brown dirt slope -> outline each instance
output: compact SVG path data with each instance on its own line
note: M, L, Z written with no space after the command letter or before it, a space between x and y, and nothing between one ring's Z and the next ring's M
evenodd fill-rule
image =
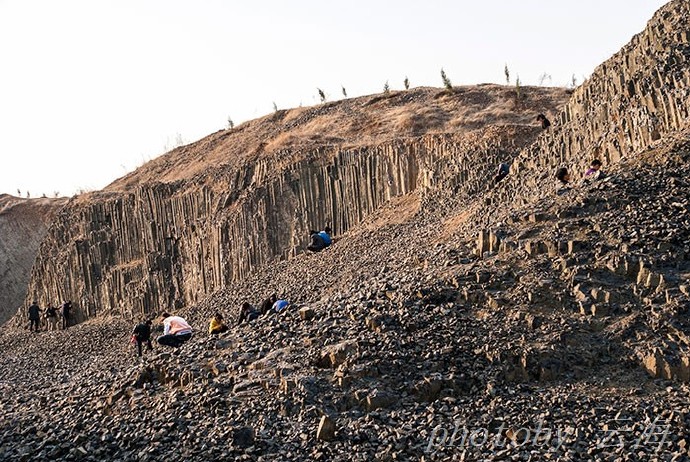
M194 143L180 147L148 163L105 188L106 192L125 190L134 186L154 182L171 182L193 179L209 183L219 170L234 171L248 163L267 158L272 160L276 168L294 163L320 146L351 147L376 145L391 140L428 134L449 133L465 134L487 126L520 125L537 125L536 115L542 112L553 119L572 93L565 88L525 87L521 88L521 97L517 101L515 88L490 84L456 87L452 94L437 88L420 87L409 90L329 102L316 106L281 110L231 129L219 131Z

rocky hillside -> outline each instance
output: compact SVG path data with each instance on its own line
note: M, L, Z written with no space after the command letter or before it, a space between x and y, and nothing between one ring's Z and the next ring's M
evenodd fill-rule
M0 197L0 325L5 323L10 317L16 313L18 307L24 306L31 269L37 254L40 244L46 235L49 224L60 208L66 204L67 199L51 199L47 198L25 199L3 194Z
M508 161L538 137L540 130L535 121L536 113L556 114L568 96L564 89L524 88L518 101L513 88L486 85L475 87L459 87L452 93L426 88L328 103L320 106L283 111L210 136L157 159L99 192L76 197L56 220L37 259L28 293L40 300L72 299L81 319L105 313L130 316L167 308L174 309L195 303L234 280L240 280L267 262L291 258L304 251L309 230L330 224L337 234L344 234L389 200L419 190L445 190L469 199L487 191L499 161Z
M418 133L408 138L380 137L366 145L342 140L333 144L237 152L225 167L211 148L235 132L220 132L206 139L209 167L179 168L185 160L205 163L203 151L187 146L98 192L73 200L51 229L34 272L29 292L40 295L77 287L88 319L64 332L31 333L13 327L0 331L0 409L0 460L329 460L448 460L689 461L690 303L690 186L686 173L690 152L687 112L690 5L674 0L654 15L647 28L576 91L546 134L533 126L536 109L501 87L460 88L455 94L421 88L429 104L447 104L480 90L512 104L511 112L473 128L469 119L445 133ZM193 339L176 352L159 347L139 361L128 341L135 314L171 306L196 328ZM237 326L237 310L244 300L257 304L273 291L293 303L288 310ZM299 229L329 220L338 230L336 243L319 254L302 253ZM382 120L390 124L394 101L381 95L302 111L378 106ZM229 332L212 337L205 332L210 315L221 311L232 326ZM584 180L581 169L595 155L604 160L603 176ZM575 180L567 188L553 184L556 166L568 166ZM498 160L512 161L511 174L496 186L491 180ZM242 130L259 132L265 121L248 123ZM137 184L136 175L161 181ZM554 90L529 90L552 98Z

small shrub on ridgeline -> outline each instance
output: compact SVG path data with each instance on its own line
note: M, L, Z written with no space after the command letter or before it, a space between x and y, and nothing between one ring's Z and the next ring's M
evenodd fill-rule
M444 87L445 88L447 92L452 93L454 92L454 89L452 83L446 74L443 68L441 70L441 76Z
M342 93L345 98L347 98L347 94L346 90L344 86L341 86L342 90Z
M326 96L323 90L319 88L317 88L317 89L321 103L325 103L326 101Z
M385 95L389 95L390 93L390 89L388 81L386 81L383 88L383 94Z
M408 77L406 76L404 80L404 86L405 90L409 90L410 84Z
M229 130L234 128L234 123L232 119L228 116L227 121Z
M545 72L539 76L539 86L543 86L546 81L550 81L548 82L551 83L552 79L551 75Z
M507 64L507 62L504 67L504 73L506 81L506 85L509 85L510 83L510 73Z

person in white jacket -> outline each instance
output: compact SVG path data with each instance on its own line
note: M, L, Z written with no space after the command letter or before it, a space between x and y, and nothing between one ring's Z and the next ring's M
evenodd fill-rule
M177 316L173 316L166 312L162 314L162 323L164 327L164 332L162 336L158 337L157 342L162 345L178 348L192 337L192 327L181 317Z

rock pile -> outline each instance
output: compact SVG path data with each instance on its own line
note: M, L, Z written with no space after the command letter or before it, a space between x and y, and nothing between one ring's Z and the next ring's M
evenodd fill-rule
M89 321L62 333L2 332L1 426L2 457L11 460L155 460L164 457L174 460L244 459L251 460L444 460L448 459L535 460L682 460L689 457L685 434L690 418L682 376L650 378L644 358L682 352L683 315L688 303L682 290L688 254L676 244L687 242L686 211L677 211L665 232L632 235L635 223L649 230L688 196L685 184L675 180L685 162L682 146L611 170L607 178L510 212L491 232L509 245L477 255L475 236L456 233L439 240L437 231L454 217L421 212L410 221L374 228L366 225L318 255L307 255L270 265L182 312L199 331L177 356L162 348L138 361L127 337L132 324L117 318ZM211 314L219 310L233 323L242 300L256 304L273 291L292 300L288 312L261 318L211 338L203 331ZM582 243L558 247L556 252L528 252L525 241ZM665 281L661 288L638 275L645 267ZM657 197L653 204L633 207L640 197ZM670 231L681 234L671 247L664 246Z

